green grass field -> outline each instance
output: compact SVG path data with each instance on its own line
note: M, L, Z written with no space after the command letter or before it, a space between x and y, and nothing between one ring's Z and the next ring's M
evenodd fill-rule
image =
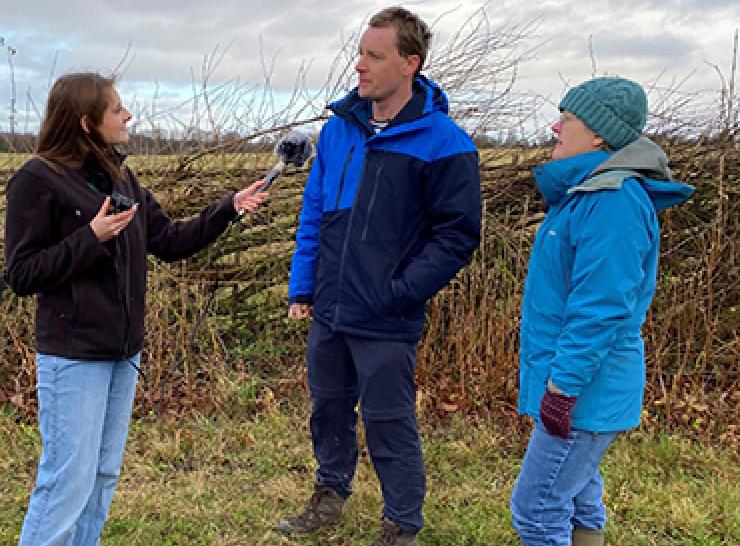
M285 538L272 529L278 517L299 509L310 490L314 468L304 410L288 409L269 396L254 397L256 391L247 389L240 408L229 417L133 422L121 480L102 541L107 546L194 545L371 545L377 532L381 503L377 482L366 452L362 451L354 493L340 527L305 538ZM740 543L740 499L737 462L731 453L679 438L633 432L619 439L609 451L603 465L609 514L608 535L611 544L628 545L726 546ZM508 498L521 461L524 438L511 438L508 431L454 420L445 426L423 431L428 478L428 494L425 508L426 526L419 538L427 546L519 544L510 526ZM0 420L0 545L16 544L39 453L39 439L34 425L19 424L7 413Z
M7 153L0 152L0 170L11 170L16 169L26 161L32 156L31 154Z

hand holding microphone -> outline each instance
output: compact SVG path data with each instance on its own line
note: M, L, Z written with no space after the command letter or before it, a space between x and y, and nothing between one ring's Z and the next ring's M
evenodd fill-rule
M250 185L250 186L234 194L233 199L233 205L239 216L242 216L246 213L255 213L262 201L269 195L260 189L263 184L263 180L258 180Z

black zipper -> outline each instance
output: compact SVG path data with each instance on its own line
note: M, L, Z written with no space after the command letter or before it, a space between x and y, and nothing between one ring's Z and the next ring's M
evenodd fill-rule
M366 214L366 219L361 238L362 242L366 240L371 216L378 191L380 177L384 167L385 155L383 155L377 168L373 187Z
M124 314L123 335L121 353L121 360L127 357L129 348L130 318L130 309L128 297L127 277L126 273L128 268L126 258L123 254L128 245L117 237L115 241L114 272L118 296ZM124 231L118 237L124 237ZM123 264L123 271L120 269Z
M116 252L116 256L114 259L116 278L119 285L119 296L124 314L124 333L122 351L122 358L129 358L131 325L131 251L129 237L129 231L136 220L132 219L127 228L121 231L119 235L115 240ZM123 272L119 267L119 258L123 267Z
M339 320L340 310L340 303L343 281L343 277L346 254L348 249L349 239L352 223L356 209L356 207L361 191L361 185L364 179L367 160L367 152L366 152L361 169L357 189L355 195L354 201L351 207L344 238L339 265L339 271L337 283L337 301L334 316L334 326L336 326Z
M350 148L343 167L340 180L335 206L335 210L338 210L341 196L343 189L347 169L352 157L353 153L355 149L354 143Z

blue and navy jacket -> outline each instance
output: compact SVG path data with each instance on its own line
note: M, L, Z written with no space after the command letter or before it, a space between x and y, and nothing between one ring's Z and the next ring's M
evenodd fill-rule
M523 297L520 338L520 412L538 418L540 402L549 379L565 394L576 397L572 425L575 429L604 432L625 430L639 425L646 371L641 327L655 291L660 237L657 212L685 201L694 188L671 180L665 155L656 144L643 137L613 155L599 150L539 165L533 172L538 186L549 208L534 241Z
M318 139L317 154L305 188L289 285L289 302L312 303L314 319L334 330L375 339L417 341L422 335L426 302L464 266L479 243L481 215L480 179L477 151L471 138L449 118L447 98L437 85L421 75L415 79L413 97L388 127L377 134L369 124L370 102L359 97L356 89L330 107L335 115L325 124Z

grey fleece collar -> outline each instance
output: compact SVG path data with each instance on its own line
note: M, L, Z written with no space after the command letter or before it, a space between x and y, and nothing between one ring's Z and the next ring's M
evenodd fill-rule
M662 180L672 180L672 175L668 165L667 156L659 146L646 137L642 136L637 140L614 154L595 169L584 182L569 189L567 193L596 191L604 189L619 189L625 179L630 178Z

